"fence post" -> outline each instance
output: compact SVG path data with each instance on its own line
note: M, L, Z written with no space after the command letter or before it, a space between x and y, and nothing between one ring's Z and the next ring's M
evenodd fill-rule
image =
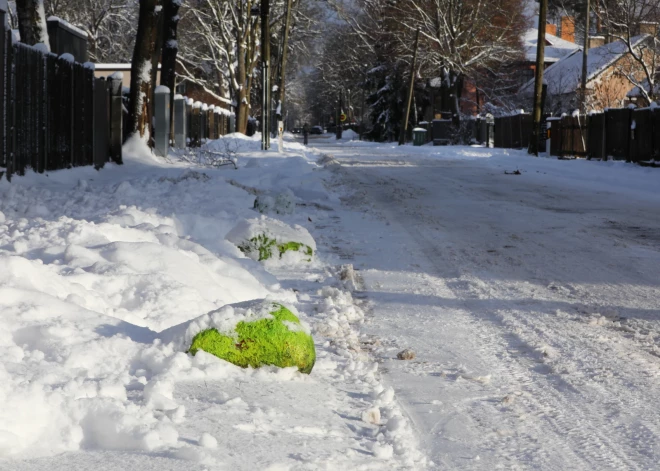
M122 95L123 73L117 72L107 78L109 85L109 137L108 141L109 145L109 158L117 164L123 164L122 153L123 110Z
M156 88L154 93L155 97L154 107L155 129L154 143L155 143L154 149L157 155L164 157L168 155L169 143L170 119L170 91L168 87L161 85Z
M186 148L187 124L186 99L180 95L176 95L174 99L174 118L175 146L178 148Z
M201 144L201 113L202 103L199 101L193 103L192 108L191 124L190 139L190 147L199 147Z

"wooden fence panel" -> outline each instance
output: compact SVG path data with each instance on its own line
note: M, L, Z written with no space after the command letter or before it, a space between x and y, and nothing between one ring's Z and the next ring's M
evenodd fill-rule
M587 152L586 148L587 138L586 116L582 115L583 116L564 116L561 120L561 131L562 135L561 140L561 156L586 156Z
M555 156L562 156L562 141L561 118L553 118L546 121L550 126L550 155Z
M592 113L587 119L588 126L587 141L588 154L587 159L604 159L607 157L605 145L605 115L602 113Z
M208 121L208 126L209 130L208 135L209 139L217 139L216 127L215 122L215 114L212 108L207 111Z
M93 137L94 151L93 162L96 169L102 168L109 159L109 136L110 132L109 109L109 101L110 93L108 83L104 78L99 78L94 80L93 133Z
M629 143L631 118L632 110L628 109L610 109L605 112L606 126L606 156L612 157L616 160L628 160L629 156Z
M7 74L3 73L7 70L6 64L7 58L6 49L6 45L11 43L11 31L2 31L0 34L0 71L4 71L0 74L0 167L6 167L7 155L7 140L6 125L7 103L7 95L5 92ZM0 24L6 24L6 12L0 10Z
M647 161L653 159L653 124L652 119L653 111L649 109L634 110L632 114L630 130L630 152L629 159L634 162Z
M510 125L510 137L509 148L521 148L522 144L522 122L521 115L516 115L508 118Z
M94 70L82 64L74 63L72 68L74 89L73 100L73 106L74 110L72 123L73 127L72 134L72 166L84 166L93 164L94 114L93 115L94 95Z
M652 128L651 136L652 140L652 158L657 161L660 161L660 110L655 109L652 114L651 126Z
M45 117L46 107L45 100L46 90L44 85L45 81L45 66L42 52L19 43L13 46L16 48L14 71L19 78L16 82L16 112L15 116L16 142L15 164L18 173L22 175L27 167L31 167L34 171L43 172L45 165Z
M48 77L47 81L48 91L48 124L49 158L46 166L48 170L53 170L70 168L73 164L73 116L74 112L73 103L74 90L73 69L73 63L57 57L51 56L46 58Z

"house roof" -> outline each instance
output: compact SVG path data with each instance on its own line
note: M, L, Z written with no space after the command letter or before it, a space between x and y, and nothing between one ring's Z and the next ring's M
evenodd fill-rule
M582 49L579 48L547 68L544 72L544 80L548 85L548 92L555 95L568 94L576 91L579 87L581 81L582 67ZM587 64L587 82L591 81L628 52L627 46L621 40L598 47L589 49ZM630 39L634 48L647 39L649 35L640 35ZM534 80L530 81L521 87L521 92L529 92L533 90Z
M553 63L571 53L581 48L574 43L563 39L554 35L546 33L546 43L544 51L545 55L544 60L545 63ZM538 37L538 28L529 28L522 37L526 60L530 62L535 62L537 49Z

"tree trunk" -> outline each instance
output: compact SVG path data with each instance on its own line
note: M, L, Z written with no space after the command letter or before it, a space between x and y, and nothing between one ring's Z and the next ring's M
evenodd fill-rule
M173 118L176 72L175 74L176 58L178 52L177 29L179 20L178 11L180 6L180 2L176 0L164 0L163 24L162 59L162 67L160 84L166 86L170 89L170 141L174 143L174 122Z
M127 123L128 133L127 138L137 133L143 138L149 131L150 116L148 112L153 95L151 70L152 66L152 56L156 47L156 34L158 17L156 7L160 6L160 0L141 0L135 46L132 61L128 124Z
M157 83L158 75L158 68L161 58L163 35L163 12L162 8L156 8L154 15L154 20L156 27L152 34L153 34L153 41L154 45L151 57L151 82L150 87L151 93L147 110L147 122L151 131L149 142L150 147L155 147L153 122L154 110L154 105L153 94ZM162 5L163 0L157 0L158 6Z
M244 45L239 42L237 44L237 80L239 87L237 98L236 118L237 132L245 134L247 130L247 124L248 102L247 91L245 85L246 81L245 50Z
M34 45L39 43L43 43L50 49L49 39L47 31L44 8L42 0L16 0L16 7L18 19L21 42L28 45Z
M280 62L280 80L278 92L279 98L278 103L280 111L278 118L278 120L282 120L284 115L284 109L286 86L286 76L288 53L288 46L292 5L292 0L288 0L287 3L286 17L284 26L284 30L282 44L282 52Z

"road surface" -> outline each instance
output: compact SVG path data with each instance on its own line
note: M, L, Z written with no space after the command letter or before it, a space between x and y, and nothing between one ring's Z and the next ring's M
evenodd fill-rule
M354 264L364 278L370 320L363 329L363 345L378 358L385 381L395 388L398 400L411 419L423 448L438 469L660 470L660 189L660 173L618 164L534 159L521 153L467 148L433 149L433 156L411 147L379 147L348 143L336 145L333 139L310 143L342 163L327 183L344 195L342 213L319 228L341 262ZM417 355L413 361L396 360L396 352L410 347ZM523 175L509 174L519 168Z

